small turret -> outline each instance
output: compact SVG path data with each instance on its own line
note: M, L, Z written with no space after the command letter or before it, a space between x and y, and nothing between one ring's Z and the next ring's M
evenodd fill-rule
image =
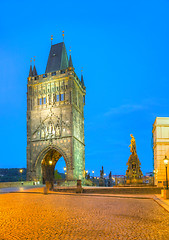
M68 69L70 70L74 70L72 59L71 54L71 49L69 50L70 54L69 58Z
M30 77L34 76L33 75L32 69L32 65L30 65L29 76Z
M69 61L69 68L73 68L72 58L70 54Z
M37 72L35 65L34 64L33 72L33 76L37 76L38 75Z
M33 76L32 67L32 58L30 61L30 68L29 73L29 77L32 77Z
M35 56L34 59L34 63L33 72L33 76L37 76L38 75L37 72L35 65Z
M83 70L81 70L81 83L83 87L84 85L83 74Z

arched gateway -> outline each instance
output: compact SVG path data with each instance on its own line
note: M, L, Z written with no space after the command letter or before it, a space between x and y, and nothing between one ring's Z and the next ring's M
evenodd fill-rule
M72 180L83 179L85 174L85 157L84 134L84 110L85 88L83 78L81 75L81 82L75 73L70 54L69 62L64 42L50 46L51 47L45 74L39 75L37 73L35 64L32 71L32 64L30 68L27 87L27 180L41 181L49 176L52 176L56 163L62 155L66 164L67 180Z

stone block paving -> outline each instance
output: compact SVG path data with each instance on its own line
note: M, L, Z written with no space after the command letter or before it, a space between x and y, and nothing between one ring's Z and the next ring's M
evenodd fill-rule
M169 213L154 201L150 199L138 199L116 198L97 196L82 196L77 194L71 195L48 194L48 195L33 193L11 193L9 194L0 195L0 240L13 240L30 239L34 240L38 239L42 240L53 239L61 239L78 240L82 239L86 240L95 239L145 239L169 240Z

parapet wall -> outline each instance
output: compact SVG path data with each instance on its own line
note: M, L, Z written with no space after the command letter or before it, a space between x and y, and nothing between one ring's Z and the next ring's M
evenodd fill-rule
M33 185L33 181L24 181L22 182L0 182L0 188L17 187L22 186L28 186Z

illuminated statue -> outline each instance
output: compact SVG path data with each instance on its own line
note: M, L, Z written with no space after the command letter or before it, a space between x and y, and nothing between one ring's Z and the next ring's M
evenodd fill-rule
M130 133L131 139L131 144L129 145L130 149L130 152L134 153L132 154L137 154L136 151L136 144L134 136L131 134Z
M138 184L142 184L143 182L143 175L140 166L141 164L137 155L136 148L136 142L134 137L131 133L131 144L129 145L131 154L129 158L127 163L128 167L126 173L126 184L133 184L137 185Z

